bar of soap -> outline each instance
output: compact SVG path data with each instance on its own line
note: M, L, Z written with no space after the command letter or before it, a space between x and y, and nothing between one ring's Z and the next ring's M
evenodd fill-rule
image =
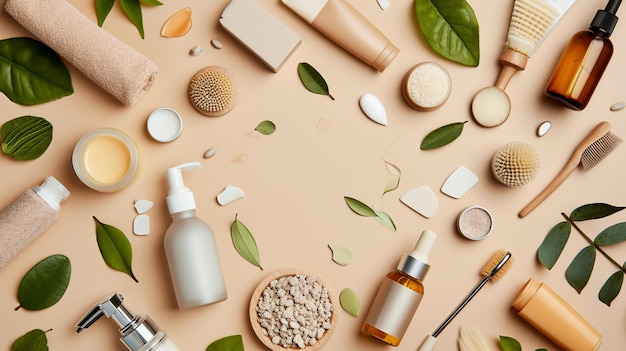
M222 26L267 65L272 71L277 72L300 44L301 40L299 36L292 31L267 11L254 0L231 0L224 10L219 21Z
M420 186L409 191L400 197L400 201L418 213L427 218L433 217L438 207L438 201L434 193L429 187L425 186Z

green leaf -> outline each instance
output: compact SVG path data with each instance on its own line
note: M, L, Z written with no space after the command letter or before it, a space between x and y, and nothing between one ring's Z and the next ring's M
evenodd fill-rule
M242 222L238 220L236 215L231 227L231 237L235 248L242 258L243 258L255 266L263 270L260 263L260 257L256 241L246 226Z
M388 181L384 188L383 195L387 193L397 189L399 185L400 181L401 174L401 170L395 165L386 161L385 160L385 164L387 172L393 177L388 180Z
M217 340L211 343L206 349L206 351L244 351L243 339L241 335L230 335L232 336L227 336Z
M162 6L163 4L163 3L157 0L140 0L141 3L148 6Z
M352 211L359 215L367 217L376 217L378 216L376 212L372 208L360 201L350 197L345 196L344 199L346 203Z
M423 35L428 45L441 56L450 60L468 66L478 67L480 58L479 35L479 25L472 7L464 0L415 0L415 12Z
M442 126L428 133L421 143L420 148L422 150L429 150L441 147L446 145L450 143L456 139L461 135L464 125L467 121L463 122L457 122Z
M622 222L613 225L605 229L599 234L598 234L594 240L594 244L601 246L607 246L626 241L626 222Z
M41 310L49 307L57 303L63 296L69 284L71 273L71 263L67 256L56 254L47 257L40 261L25 274L20 283L18 290L18 300L20 304L17 309L21 307L30 310Z
M98 26L102 27L104 22L114 5L115 0L96 0L96 10L98 22Z
M521 351L522 349L521 344L515 339L511 337L505 336L500 336L500 345L503 351Z
M0 40L0 90L12 101L21 105L31 106L59 99L74 93L70 74L67 68L56 52L41 42L31 38L21 37Z
M21 116L6 122L0 128L0 139L2 142L2 149L3 153L17 160L32 160L42 156L52 142L53 134L53 127L51 123L42 117L30 116Z
M102 223L94 216L93 218L96 224L96 236L99 249L103 259L108 266L113 269L128 274L134 281L139 282L132 271L132 248L130 243L124 233L117 228L111 225Z
M396 231L396 227L395 224L390 216L390 215L383 211L375 211L376 215L376 220L388 229L394 232Z
M599 292L598 297L600 301L604 303L608 306L610 306L612 301L616 298L620 291L624 280L624 272L620 270L612 274L607 280L604 284Z
M48 351L47 339L46 334L43 330L35 329L28 332L15 340L11 347L10 351Z
M127 16L137 29L142 39L144 39L144 33L143 22L140 0L120 0L122 7L124 11Z
M327 95L333 100L335 99L329 92L328 86L325 80L319 72L313 67L309 64L305 62L299 63L297 68L299 76L302 82L306 89L313 93L323 95Z
M332 253L332 260L336 263L340 265L345 266L349 264L352 258L352 254L350 250L346 248L337 246L330 244L328 246L330 249Z
M588 282L594 266L596 255L596 248L593 246L587 246L578 253L572 262L571 262L566 271L566 279L570 285L580 294Z
M264 135L270 135L274 133L276 129L276 125L271 121L267 120L260 122L255 129L255 130Z
M622 210L626 207L619 207L604 203L591 203L579 207L572 211L570 215L570 219L574 221L582 221L603 218L613 214Z
M339 296L340 302L341 307L349 314L357 318L360 312L361 306L359 299L355 292L351 288L346 288L341 291Z
M548 269L552 269L554 265L560 256L569 238L571 231L571 225L567 220L559 223L552 228L544 239L538 250L538 258L542 265Z

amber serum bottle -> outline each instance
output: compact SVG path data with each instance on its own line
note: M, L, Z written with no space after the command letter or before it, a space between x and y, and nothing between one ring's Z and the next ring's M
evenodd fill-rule
M610 0L604 10L598 10L590 25L588 30L576 33L571 39L561 56L546 87L546 94L570 109L577 110L583 110L588 104L613 54L613 45L609 38L613 31L618 20L616 13L622 0Z
M408 327L419 305L424 294L424 287L422 282L429 268L428 257L436 239L436 233L431 230L425 230L421 235L413 251L403 256L398 265L396 270L387 274L380 287L369 310L361 329L362 332L393 346L398 346Z

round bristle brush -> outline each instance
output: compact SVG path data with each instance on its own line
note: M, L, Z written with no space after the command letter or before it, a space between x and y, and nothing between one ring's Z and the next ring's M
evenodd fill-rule
M498 250L483 267L480 273L485 276L446 319L432 334L427 336L420 346L418 351L426 351L433 350L436 345L438 336L445 328L479 291L489 280L496 281L502 277L508 270L513 263L513 259L510 252L503 250Z

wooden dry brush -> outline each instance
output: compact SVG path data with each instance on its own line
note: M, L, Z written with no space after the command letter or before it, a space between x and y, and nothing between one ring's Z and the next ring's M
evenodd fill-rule
M589 244L579 251L567 268L565 275L567 281L579 294L587 284L592 273L597 254L599 253L618 269L605 281L598 294L599 300L609 306L620 292L626 272L626 262L620 264L605 251L605 247L618 244L626 241L626 222L622 222L609 226L603 230L593 239L583 232L577 222L605 218L622 210L626 207L619 207L604 203L592 203L577 207L568 217L565 213L561 213L565 220L555 225L548 233L538 250L538 258L542 265L548 269L552 268L566 245L573 227Z

